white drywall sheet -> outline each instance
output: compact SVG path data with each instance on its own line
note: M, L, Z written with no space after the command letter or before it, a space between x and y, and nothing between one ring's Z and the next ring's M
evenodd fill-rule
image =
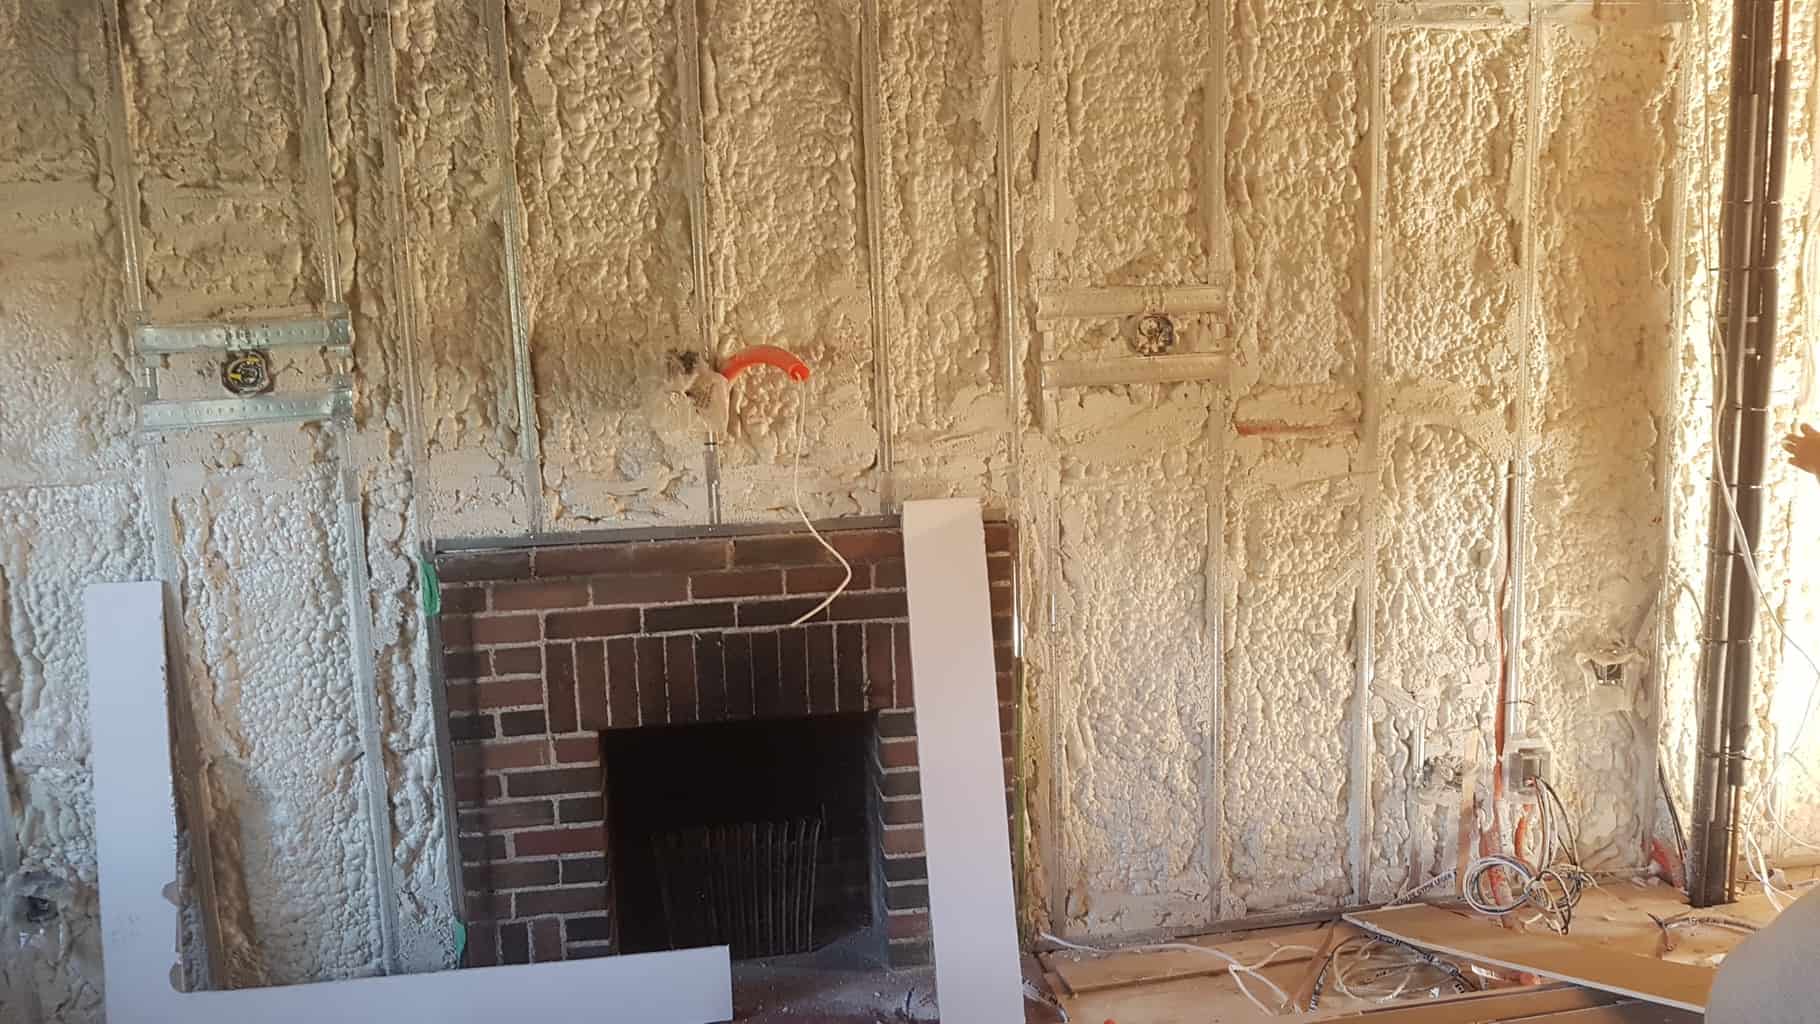
M943 1024L1000 1024L1023 1019L1021 977L1016 931L984 536L980 505L973 498L906 502L903 524L921 784L939 1009Z
M85 594L95 801L97 823L108 1024L293 1024L379 1020L481 1022L542 1017L644 1024L708 1024L732 1019L729 952L721 947L545 964L486 968L273 988L184 994L173 987L178 908L163 895L175 872L176 848L168 723L162 583L143 582L91 586Z

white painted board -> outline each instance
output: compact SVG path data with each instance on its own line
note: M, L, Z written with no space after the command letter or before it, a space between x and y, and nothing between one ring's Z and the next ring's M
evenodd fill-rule
M1003 1024L1023 1020L1021 971L1016 929L984 533L980 505L973 498L906 502L902 514L924 826L939 1011L943 1024Z
M168 724L162 583L149 582L96 585L85 594L90 690L90 710L108 1024L314 1024L388 1020L497 1024L502 1020L564 1020L634 1024L709 1024L733 1019L729 949L720 947L544 964L485 968L272 988L186 994L175 989L177 908L162 895L175 873L176 839Z

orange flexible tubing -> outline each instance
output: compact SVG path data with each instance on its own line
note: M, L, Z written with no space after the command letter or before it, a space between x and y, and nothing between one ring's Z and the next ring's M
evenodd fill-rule
M746 370L756 365L769 365L781 370L793 381L804 382L810 378L811 371L804 361L782 348L768 345L760 345L745 349L730 357L720 371L721 375L731 383Z

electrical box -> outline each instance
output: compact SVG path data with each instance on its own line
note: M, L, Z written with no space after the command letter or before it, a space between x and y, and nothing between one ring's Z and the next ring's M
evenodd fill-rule
M1541 739L1525 738L1516 741L1505 753L1506 791L1514 793L1528 789L1532 779L1550 781L1552 753L1548 744Z

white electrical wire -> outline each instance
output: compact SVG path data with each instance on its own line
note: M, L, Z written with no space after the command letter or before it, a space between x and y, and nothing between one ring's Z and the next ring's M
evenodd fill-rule
M792 467L792 494L795 508L808 531L841 565L846 573L841 583L816 606L789 624L790 628L802 625L829 607L850 585L853 578L853 570L850 563L817 529L807 514L803 505L800 490L800 474L803 450L803 431L804 411L807 404L807 383L802 383L797 404L795 454Z
M1141 952L1177 950L1211 955L1227 962L1228 970L1241 994L1262 1012L1273 1016L1281 1013L1290 1004L1290 996L1259 971L1279 955L1290 951L1316 953L1311 947L1299 945L1286 945L1277 948L1257 963L1248 965L1221 949L1184 943L1160 943L1126 947L1116 950L1103 949L1067 941L1043 931L1038 937L1068 950L1099 955L1115 952ZM1259 1000L1246 985L1242 975L1250 974L1272 991L1278 999L1278 1006L1274 1009Z

